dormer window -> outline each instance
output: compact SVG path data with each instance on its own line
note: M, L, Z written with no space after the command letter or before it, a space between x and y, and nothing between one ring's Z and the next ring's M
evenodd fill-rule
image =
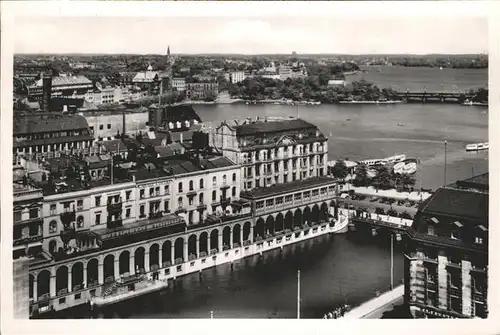
M456 221L452 224L458 228L462 228L463 227L463 223L462 225L459 221Z
M476 236L474 242L474 243L479 244L483 244L483 238L481 237Z
M434 224L438 224L439 222L439 220L434 217L433 217L429 220Z
M435 228L434 225L428 225L427 230L427 234L429 235L436 236L435 232Z
M451 239L458 240L459 238L460 240L459 233L458 229L452 229L451 232Z

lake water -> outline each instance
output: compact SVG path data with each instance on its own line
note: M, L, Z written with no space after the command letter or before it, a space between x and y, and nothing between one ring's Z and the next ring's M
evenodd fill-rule
M345 300L354 306L373 297L376 291L386 290L390 284L389 238L367 236L359 233L326 236L288 247L281 253L279 250L264 254L263 258L253 257L235 262L233 272L228 264L204 271L202 277L196 274L180 278L162 294L144 297L113 306L103 311L101 317L140 318L208 318L213 310L215 318L296 318L296 270L301 269L301 313L304 318L318 318ZM488 110L485 108L438 104L406 104L386 106L366 105L329 105L296 107L273 105L236 105L194 106L203 121L215 121L272 116L298 116L317 125L329 139L329 159L347 159L355 160L384 157L401 154L421 159L421 167L416 176L424 188L437 188L444 183L445 140L447 140L447 183L488 171L488 153L465 153L465 144L488 141ZM381 86L415 90L466 90L477 87L485 87L487 82L487 70L465 70L383 67L379 73L376 69L360 75ZM403 277L403 255L396 244L394 278L399 282ZM80 311L62 314L58 317L92 317L89 313Z

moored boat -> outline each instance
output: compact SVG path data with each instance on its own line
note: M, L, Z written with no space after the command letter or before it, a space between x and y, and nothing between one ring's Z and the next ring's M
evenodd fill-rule
M481 143L467 144L465 149L467 150L465 151L473 151L488 150L489 148L489 142L483 142L485 143Z

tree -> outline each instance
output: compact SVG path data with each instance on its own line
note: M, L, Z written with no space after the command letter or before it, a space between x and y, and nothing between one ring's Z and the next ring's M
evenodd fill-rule
M368 183L367 168L365 164L360 164L356 167L355 172L355 177L353 181L353 185L356 186L366 186Z
M342 160L338 160L333 167L331 171L332 171L332 175L337 178L344 180L347 177L348 173L348 169L345 162Z
M392 184L391 177L390 173L387 167L383 166L381 166L377 168L377 174L375 178L379 188L383 189L387 189L391 188Z

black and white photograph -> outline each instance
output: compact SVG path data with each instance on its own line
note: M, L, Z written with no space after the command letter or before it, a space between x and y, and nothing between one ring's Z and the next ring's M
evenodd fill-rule
M160 8L153 16L135 10L120 14L111 10L125 4L113 1L91 14L68 9L40 14L18 10L11 20L9 72L9 92L2 86L2 149L2 195L2 241L3 277L8 276L12 286L1 290L12 292L12 317L26 323L67 319L191 319L306 319L334 329L332 322L365 319L491 319L489 298L489 164L489 70L491 42L488 13L482 1L453 16L447 9L461 4L450 2L429 13L391 12L389 4L376 12L362 11L363 3L349 2L361 11L316 13L287 12L285 4L245 3L254 10L224 13L222 3L208 14L185 10L181 16ZM196 1L189 6L203 8Z

